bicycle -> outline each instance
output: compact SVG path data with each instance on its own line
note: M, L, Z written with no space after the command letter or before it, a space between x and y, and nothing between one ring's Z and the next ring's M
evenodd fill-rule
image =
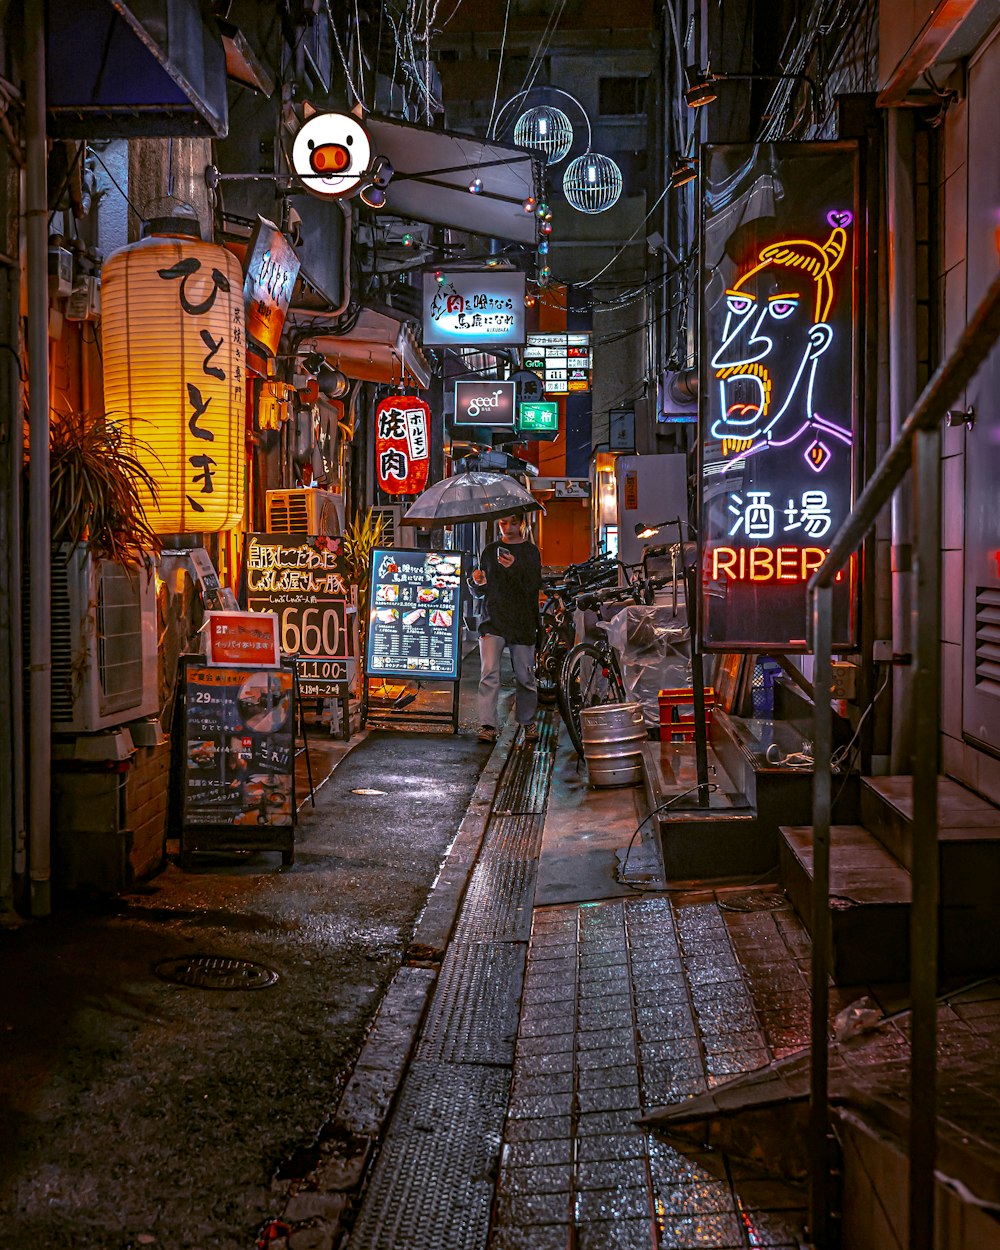
M597 627L601 635L597 640L578 643L567 652L561 671L557 691L558 706L575 750L581 758L584 754L581 712L586 708L607 704L624 702L626 697L625 683L616 654L608 636L608 622L598 621ZM669 583L670 578L637 578L627 585L578 595L574 603L579 609L592 609L606 603L619 602L650 603L656 590Z
M574 597L584 591L606 588L617 582L620 564L612 558L600 557L567 567L557 578L543 578L543 586L547 596L541 609L540 624L536 649L535 672L539 701L546 704L556 701L559 675L565 657L575 640L575 627L572 611Z

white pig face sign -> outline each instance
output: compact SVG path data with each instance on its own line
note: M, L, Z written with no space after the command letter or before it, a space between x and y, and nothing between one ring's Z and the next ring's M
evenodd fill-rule
M322 198L343 198L357 191L370 164L372 151L370 138L361 124L353 116L336 113L317 113L310 117L297 133L292 148L291 161L294 172L310 192Z

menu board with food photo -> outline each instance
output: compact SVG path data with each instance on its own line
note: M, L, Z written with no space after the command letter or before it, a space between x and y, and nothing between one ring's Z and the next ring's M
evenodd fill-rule
M289 667L265 669L222 667L191 660L186 664L184 674L184 755L181 770L182 847L205 850L206 844L196 830L230 828L226 845L244 844L262 847L268 839L250 831L277 826L290 832L295 822L293 670ZM237 835L235 826L247 828Z
M461 610L463 579L462 554L458 552L388 549L374 550L371 569L371 607L366 655L366 673L370 676L392 675L457 680L459 675Z

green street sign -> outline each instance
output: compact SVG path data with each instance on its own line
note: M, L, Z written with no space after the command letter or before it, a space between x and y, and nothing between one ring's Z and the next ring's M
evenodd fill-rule
M559 414L558 404L553 402L521 402L518 408L518 428L520 432L553 433L558 432Z

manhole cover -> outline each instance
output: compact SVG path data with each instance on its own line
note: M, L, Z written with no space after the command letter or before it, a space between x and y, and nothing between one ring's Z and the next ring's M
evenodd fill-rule
M775 911L787 906L787 899L783 893L754 891L741 894L736 894L718 899L718 905L723 910L735 912Z
M160 961L153 967L158 977L168 982L201 988L227 990L255 990L273 985L278 979L278 973L262 965L245 960L207 955L193 955Z

